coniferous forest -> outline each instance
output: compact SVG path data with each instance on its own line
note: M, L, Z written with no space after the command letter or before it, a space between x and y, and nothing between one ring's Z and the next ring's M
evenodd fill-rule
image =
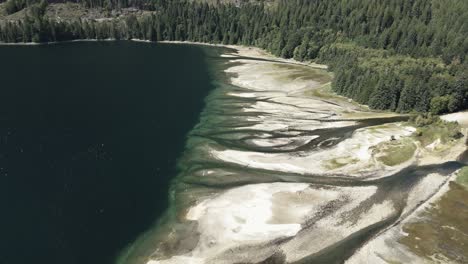
M329 65L335 76L332 86L334 91L376 109L404 112L431 112L437 114L468 109L468 0L307 0L245 1L231 3L172 0L79 0L78 3L88 8L99 8L109 11L129 7L149 11L142 15L128 15L113 19L97 20L79 18L68 20L58 20L45 14L49 2L33 0L8 0L4 5L7 13L17 12L27 7L28 11L22 20L0 20L0 42L48 42L78 39L143 39L155 41L170 40L249 45L262 48L276 55L301 61L312 60Z

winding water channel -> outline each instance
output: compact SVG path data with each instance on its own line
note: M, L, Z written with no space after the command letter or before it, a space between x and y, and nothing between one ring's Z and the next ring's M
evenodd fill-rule
M139 262L151 255L149 263L343 263L370 239L396 225L437 192L455 171L462 167L466 158L429 165L418 165L416 158L396 167L384 166L376 161L372 149L392 137L404 138L413 132L401 122L407 121L407 116L376 115L350 103L312 96L306 92L326 85L330 77L326 71L303 66L239 56L234 58L217 58L219 67L213 70L216 88L206 99L206 105L198 124L190 133L184 154L178 163L180 172L172 186L172 205L165 221L138 241L126 256L127 260ZM322 164L326 160L344 159L347 163L332 167ZM260 220L262 212L269 216Z
M332 74L319 65L303 65L256 54L255 49L241 48L236 49L117 41L113 42L89 42L31 46L1 46L3 88L0 107L0 196L1 220L0 263L116 263L124 264L281 263L363 263L361 256L367 257L376 238L399 232L398 226L429 201L468 160L463 139L453 143L454 150L421 162L433 153L419 146L413 156L398 164L387 167L379 158L381 147L391 141L408 142L415 129L406 123L408 116L376 112L328 93ZM366 263L378 263L366 258Z

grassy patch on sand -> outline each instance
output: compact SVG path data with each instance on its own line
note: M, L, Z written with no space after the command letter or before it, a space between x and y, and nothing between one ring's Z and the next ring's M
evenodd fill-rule
M423 147L427 146L439 139L442 145L452 142L463 137L460 131L460 127L457 122L452 122L444 121L437 116L429 115L420 115L411 119L410 122L411 124L416 126L417 130L414 134L415 139L419 141Z
M451 263L468 263L468 224L468 185L468 166L465 166L459 171L455 182L449 182L449 191L442 196L436 203L431 205L428 209L421 213L418 221L404 225L403 230L408 235L401 238L399 242L405 245L414 253L432 262Z
M391 124L383 124L381 125L372 126L367 128L366 128L368 132L373 133L379 133L382 131L380 130L391 128Z
M360 104L353 100L343 96L341 96L333 92L331 86L331 82L327 82L320 86L309 89L303 92L303 95L307 97L313 97L318 98L323 100L332 101L338 104L343 105L347 105L351 106L355 109L364 112L357 112L353 111L351 112L345 111L344 113L346 118L354 118L358 119L362 118L377 117L373 115L378 113L383 115L385 117L386 115L393 116L398 115L390 112L383 112L379 111L371 110L366 106Z
M441 197L441 199L421 214L417 222L410 223L403 225L403 231L409 235L400 238L399 242L407 246L414 253L428 260L427 263L468 263L468 190L455 182L451 182L449 191Z
M313 89L307 90L304 94L307 96L311 96L320 98L325 99L333 99L335 96L332 94L331 89L331 82L325 84L320 87Z
M7 15L5 8L5 1L4 3L0 3L0 18L2 18Z
M468 166L464 166L459 172L457 176L456 182L461 185L468 189Z
M279 70L283 70L290 71L287 76L286 81L290 81L292 80L299 79L307 81L312 81L320 83L326 83L330 82L332 78L331 74L324 70L302 65L282 64L273 64Z
M388 166L394 166L402 163L412 158L417 148L412 139L408 138L403 138L401 139L382 143L375 151L374 153L378 161L379 161Z
M324 162L324 167L330 170L332 170L340 168L350 164L354 164L358 162L359 161L358 159L350 158L336 158L334 159L328 160Z

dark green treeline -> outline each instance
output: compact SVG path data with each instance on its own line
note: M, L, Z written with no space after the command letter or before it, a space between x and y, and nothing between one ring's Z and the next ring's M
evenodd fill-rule
M102 7L110 9L132 6L153 11L149 15L129 16L101 22L80 19L59 22L44 15L45 9L43 2L31 6L32 11L20 22L4 22L0 27L0 40L6 42L42 42L78 39L128 39L135 38L155 41L164 40L183 40L215 43L251 45L263 48L278 56L300 60L315 60L329 65L336 74L332 86L335 91L373 108L404 112L410 111L444 113L468 108L468 17L468 0L286 0L267 5L258 0L239 5L221 4L210 5L192 1L164 0L145 1L141 0L82 0L86 7Z

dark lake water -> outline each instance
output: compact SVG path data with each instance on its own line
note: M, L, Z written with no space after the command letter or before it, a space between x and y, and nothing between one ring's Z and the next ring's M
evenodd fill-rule
M154 223L166 208L169 181L175 174L176 161L184 147L186 135L197 122L204 98L212 87L206 53L201 47L127 42L80 42L37 46L0 46L0 210L0 264L33 263L101 264L112 263L116 254Z

